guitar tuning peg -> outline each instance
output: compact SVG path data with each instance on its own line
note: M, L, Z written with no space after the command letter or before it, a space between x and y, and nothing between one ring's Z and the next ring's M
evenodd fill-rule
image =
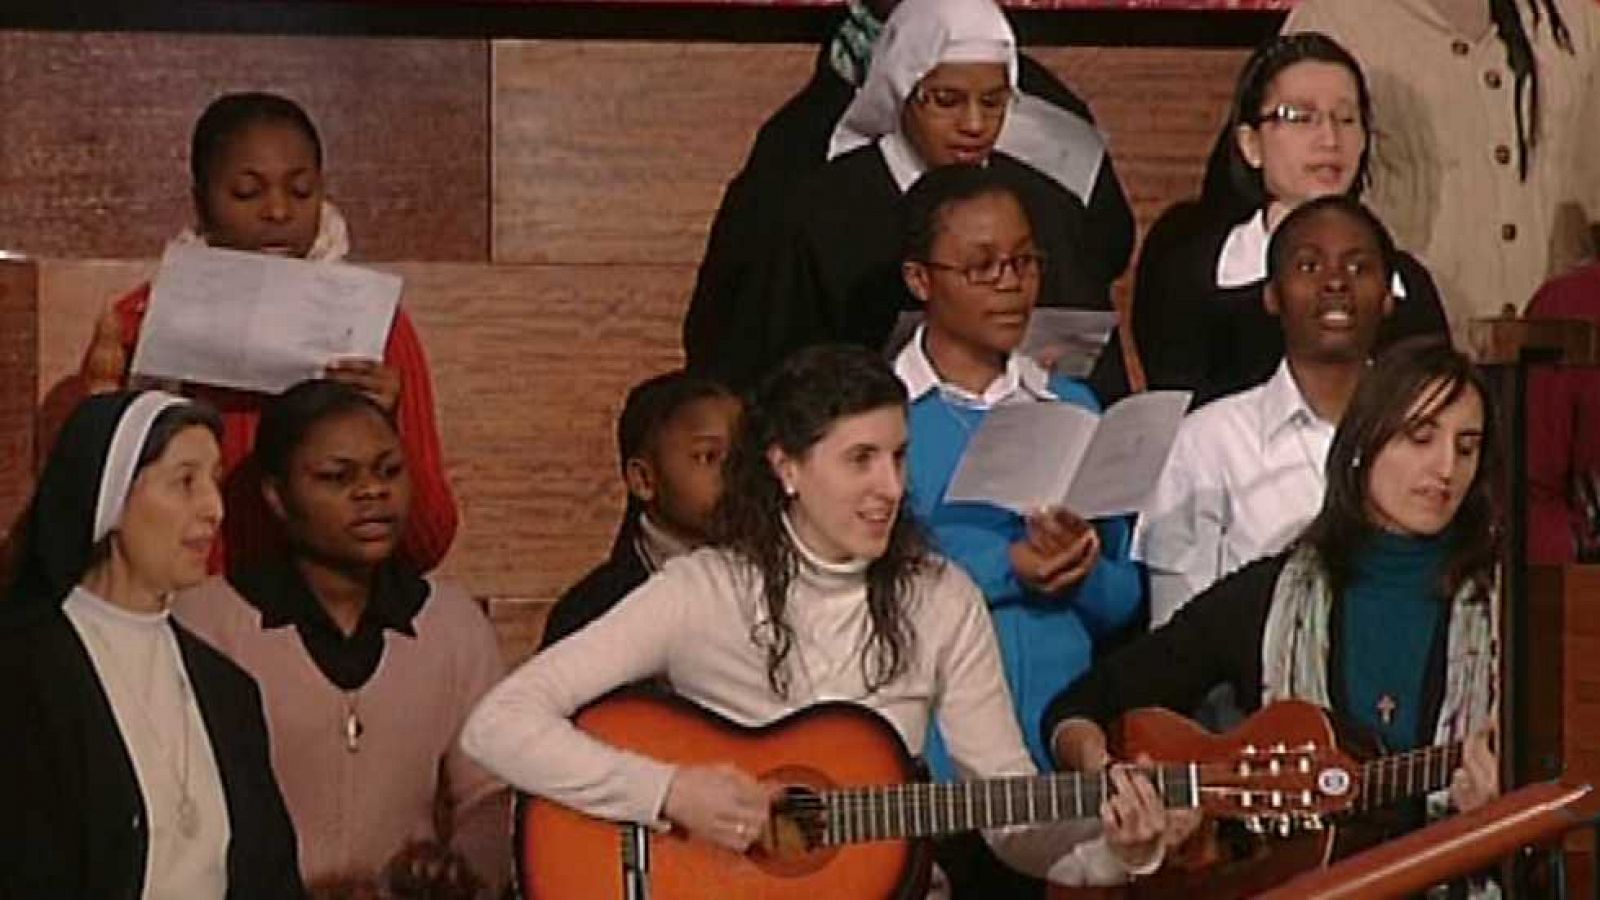
M1277 816L1275 821L1277 833L1280 838L1286 838L1290 836L1293 826L1292 818L1287 815Z
M1313 754L1318 750L1318 745L1313 741L1308 741L1305 743L1300 745L1296 748L1296 752Z
M1300 796L1300 804L1304 807L1309 809L1314 806L1314 796L1312 791L1308 790L1302 790Z
M1260 816L1248 816L1243 821L1244 827L1250 834L1257 835L1265 835L1266 829Z
M1252 744L1245 744L1241 750L1241 755L1248 757L1255 757L1258 753L1258 749Z
M1288 746L1284 743L1280 742L1271 746L1269 753L1270 752L1274 754L1286 754L1288 751Z
M1299 774L1310 774L1312 770L1312 764L1310 759L1306 757L1301 757L1298 761L1297 767Z
M1275 809L1282 808L1284 801L1283 792L1275 790L1269 793L1269 800L1271 807Z
M1249 809L1254 805L1254 795L1248 790L1244 790L1239 793L1240 804L1242 808Z
M1269 775L1276 776L1280 775L1282 767L1279 759L1273 757L1268 764Z
M1237 773L1240 778L1250 778L1252 774L1250 762L1241 760L1238 764Z

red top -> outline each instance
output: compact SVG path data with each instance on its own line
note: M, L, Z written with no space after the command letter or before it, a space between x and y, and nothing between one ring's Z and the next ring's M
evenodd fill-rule
M427 361L417 333L403 308L397 308L385 351L385 363L398 371L401 385L395 416L413 486L413 499L407 526L398 549L398 556L418 572L427 572L438 564L451 545L458 525L457 509L443 466L443 458L435 422L433 393ZM208 566L213 573L249 567L281 553L284 544L280 528L261 495L259 475L251 456L264 394L192 384L185 392L214 406L221 414L223 425L221 448L225 518ZM145 284L117 301L113 309L123 360L131 360L149 300L150 284ZM85 378L92 384L104 374L91 372L96 347L85 356ZM126 383L126 364L118 381Z
M1574 534L1581 518L1570 502L1571 477L1574 471L1600 471L1600 369L1585 367L1534 367L1529 374L1527 401L1527 437L1529 504L1528 545L1530 563L1560 563L1573 561L1576 554ZM1525 317L1587 319L1600 323L1600 264L1594 264L1547 282L1529 303Z

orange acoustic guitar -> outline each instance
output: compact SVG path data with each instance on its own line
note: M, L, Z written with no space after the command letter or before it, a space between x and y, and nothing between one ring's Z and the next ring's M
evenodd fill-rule
M577 727L609 744L676 764L733 763L763 781L788 785L774 805L771 830L753 850L741 855L687 837L680 831L658 833L590 818L549 801L528 798L519 810L518 869L523 896L532 900L606 900L628 896L626 880L646 881L650 899L857 900L918 896L924 888L930 858L923 838L946 833L1096 816L1108 783L1099 775L1062 774L937 784L913 783L916 769L896 731L876 713L851 703L820 704L758 729L744 728L677 698L625 693L596 703L577 716ZM1222 819L1256 811L1240 799L1266 798L1281 815L1313 816L1347 806L1352 798L1341 794L1353 783L1344 758L1325 754L1323 745L1258 749L1247 757L1148 769L1147 774L1169 807L1196 807Z
M1119 758L1147 757L1156 760L1232 761L1250 771L1265 767L1270 770L1284 747L1317 746L1329 777L1350 777L1347 786L1321 785L1323 795L1345 799L1341 804L1326 804L1317 816L1286 808L1272 792L1236 791L1229 798L1239 806L1228 816L1232 823L1211 823L1168 859L1161 872L1116 890L1052 888L1051 900L1115 897L1127 900L1179 900L1201 896L1211 900L1232 900L1255 895L1298 875L1387 838L1395 822L1373 821L1370 814L1446 787L1462 759L1462 744L1430 747L1355 763L1341 744L1365 754L1370 748L1357 732L1337 727L1324 709L1303 701L1280 701L1267 706L1226 734L1212 734L1188 719L1164 709L1139 709L1124 715L1110 730L1111 747Z

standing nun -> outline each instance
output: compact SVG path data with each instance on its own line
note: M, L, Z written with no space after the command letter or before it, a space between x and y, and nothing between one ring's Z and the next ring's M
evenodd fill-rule
M0 611L0 717L14 729L0 745L0 792L8 807L0 822L0 897L274 900L301 897L294 834L271 770L259 693L249 676L169 619L170 594L200 581L223 514L218 486L220 421L213 409L150 390L89 397L70 416L48 461L25 522L19 571Z
M901 280L902 195L926 170L950 164L987 165L1014 186L1041 226L1035 238L1046 261L1039 304L1109 311L1110 270L1087 249L1085 203L1105 158L1105 142L1091 124L1019 89L1016 39L1003 13L992 0L905 0L893 13L878 40L866 79L831 136L828 162L801 186L782 237L737 298L738 343L722 347L715 372L736 386L747 386L800 347L838 341L882 349L901 311L919 308ZM1115 335L1090 381L1104 400L1126 393L1126 377Z

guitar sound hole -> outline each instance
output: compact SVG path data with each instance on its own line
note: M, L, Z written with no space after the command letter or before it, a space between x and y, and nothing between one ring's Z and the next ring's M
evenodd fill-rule
M821 773L804 768L785 768L763 776L763 780L780 782L788 785L777 798L772 809L770 833L749 851L752 861L771 874L792 877L807 875L825 867L838 852L838 848L827 844L827 807L819 792L833 787Z

